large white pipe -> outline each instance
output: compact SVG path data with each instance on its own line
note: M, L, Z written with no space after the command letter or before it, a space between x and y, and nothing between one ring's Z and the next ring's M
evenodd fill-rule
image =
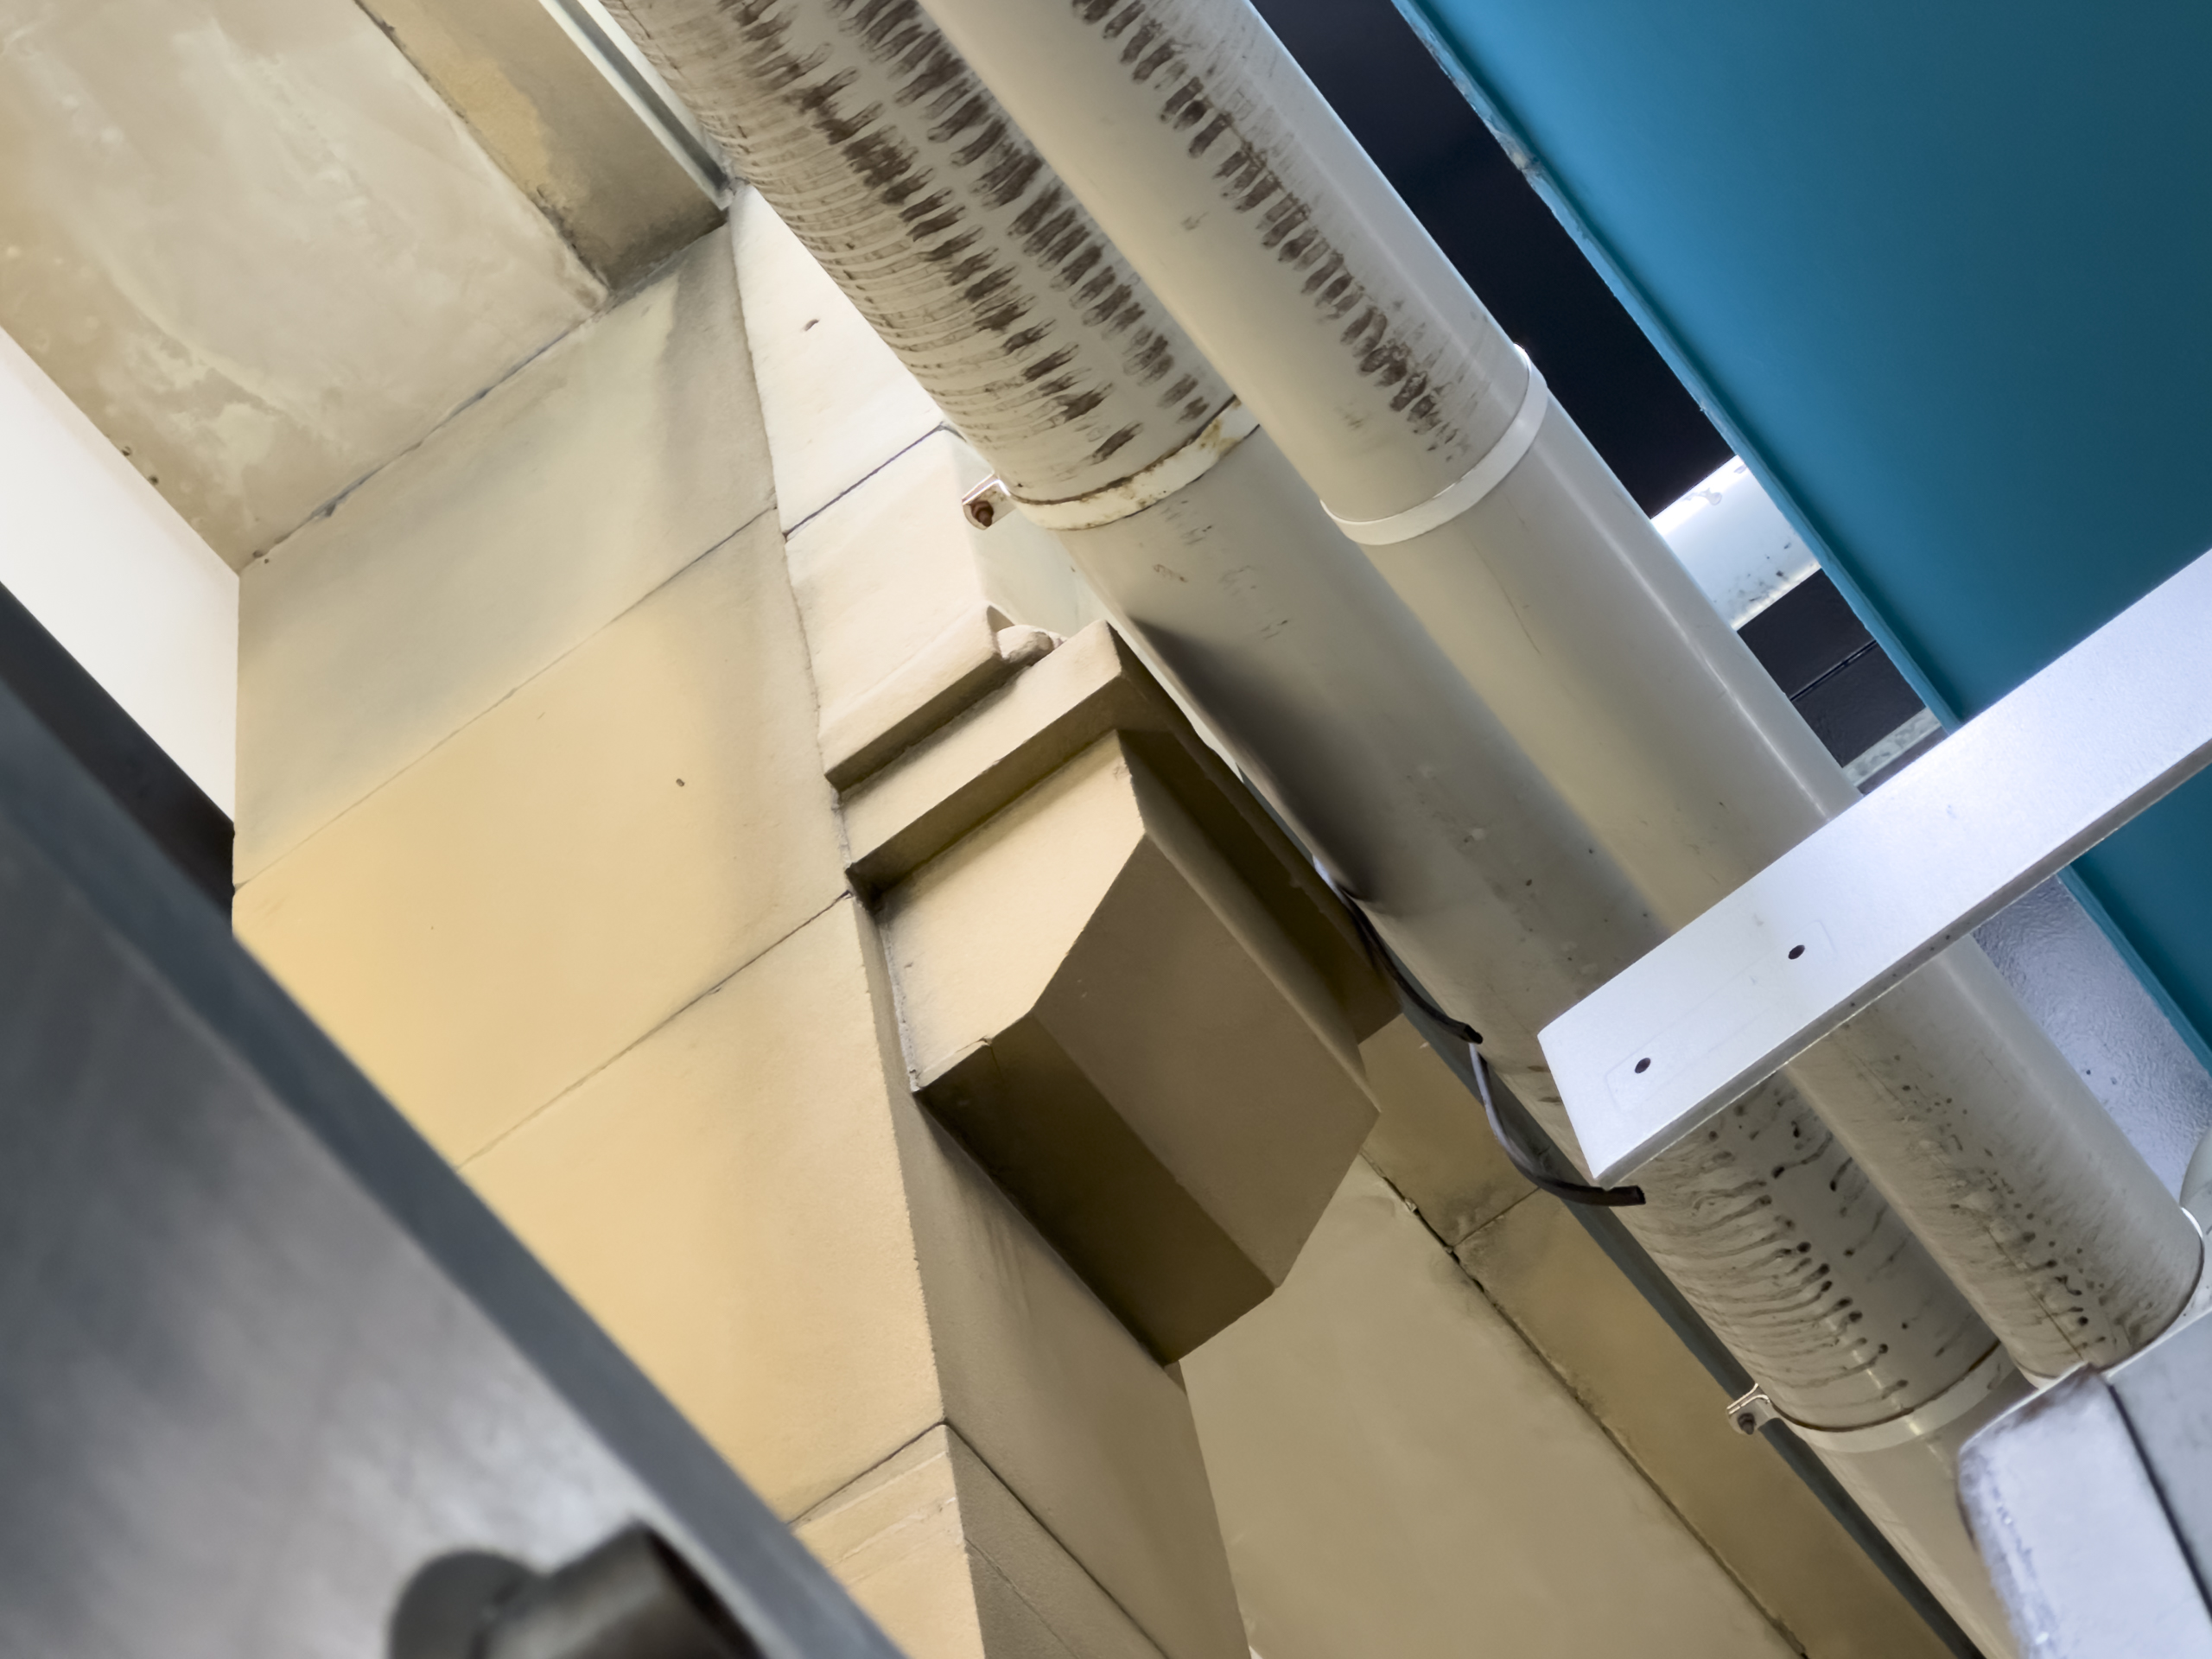
M1659 929L1629 881L1522 754L1399 599L1342 541L1263 430L1192 486L1133 519L1065 538L1124 629L1230 741L1241 764L1308 844L1322 849L1432 992L1484 1012L1484 1050L1523 1091L1543 1079L1504 1058L1531 1055L1541 1013L1638 952ZM1823 1459L1985 1654L2012 1653L2010 1632L1955 1501L1955 1455L1967 1432L2027 1390L1993 1337L1788 1080L1777 1078L1640 1173L1649 1206L1617 1212L1789 1420L1808 1427Z
M1326 503L1645 897L1662 925L1679 926L1856 798L1839 769L1669 555L1662 540L1244 0L925 0L947 33ZM1960 945L1791 1069L1791 1077L2030 1372L2123 1358L2168 1325L2195 1284L2201 1251L2193 1228L1974 944Z
M1536 1027L1662 937L1649 906L1374 569L1347 544L1263 432L1147 511L1124 515L1129 481L1101 485L1097 435L1150 423L1119 454L1132 471L1186 456L1204 429L1202 396L1165 411L1128 365L1128 340L1143 337L1141 372L1165 355L1181 377L1207 372L1181 334L911 5L753 4L739 17L709 0L625 0L624 21L720 141L1016 490L1104 521L1066 538L1119 619L1214 725L1289 822L1370 904L1394 944L1440 996L1484 1018L1490 1048L1523 1088L1532 1082ZM1846 1430L1891 1421L1940 1393L1993 1345L1993 1338L1785 1082L1647 1174L1650 1205L1624 1217L1721 1337L1796 1420ZM1936 1543L1953 1581L1938 1589L1964 1610L1979 1569L1955 1526ZM1041 379L1058 381L1047 401L1005 406Z
M1516 1085L1541 1080L1511 1057L1530 1052L1541 1014L1640 954L1661 932L1630 882L1467 686L1402 601L1355 557L1263 431L1195 483L1141 515L1065 538L1126 630L1233 747L1241 766L1365 906L1427 988L1459 1007L1484 1009L1484 1053ZM1994 1339L1788 1083L1777 1081L1644 1172L1647 1205L1618 1212L1688 1296L1796 1421L1846 1430L1894 1420L1936 1396L1995 1347Z
M741 28L714 0L619 0L618 13L709 129L1023 497L1041 501L1100 500L1096 524L1065 537L1122 620L1237 753L1241 763L1369 908L1432 992L1482 1017L1499 1070L1522 1084L1537 1078L1536 1027L1662 938L1647 903L1390 589L1347 543L1262 433L1146 512L1122 513L1094 458L1100 433L1143 429L1120 459L1138 471L1185 452L1225 389L919 12L910 5L848 9L798 0L753 5ZM1750 1366L1808 1422L1844 1429L1894 1416L1937 1392L1988 1347L1987 1334L1784 1085L1760 1112L1738 1115L1713 1149L1672 1159L1644 1184L1654 1202L1631 1221ZM1145 381L1123 369L1128 339L1200 387L1161 420ZM1027 395L1040 379L1059 388L1049 400Z

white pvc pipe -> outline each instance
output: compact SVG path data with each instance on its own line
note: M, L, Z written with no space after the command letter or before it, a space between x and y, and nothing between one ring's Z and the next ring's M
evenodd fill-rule
M1616 865L1582 839L1578 823L1373 569L1347 551L1264 432L1190 487L1126 523L1064 538L1122 627L1227 742L1234 758L1306 842L1320 849L1427 988L1454 1006L1485 1009L1484 1052L1525 1100L1542 1096L1532 1019L1637 951L1658 930ZM1955 1500L1956 1448L1989 1409L1923 1428L1916 1421L1976 1373L1997 1369L1987 1400L2016 1401L2025 1389L1988 1330L1785 1080L1777 1080L1640 1174L1649 1205L1616 1213L1794 1423L1828 1427L1815 1450L1991 1659L2012 1652L2009 1633ZM1556 1135L1564 1120L1539 1109Z
M1544 1014L1630 961L1661 935L1637 894L1389 588L1343 542L1264 432L1249 440L1194 485L1135 518L1064 538L1119 623L1225 741L1240 766L1363 906L1428 990L1453 1007L1483 1009L1484 1055L1524 1101L1542 1102L1547 1081L1535 1033ZM1786 1083L1759 1091L1695 1144L1666 1154L1639 1176L1650 1202L1618 1215L1796 1421L1847 1430L1889 1421L1943 1392L1994 1340ZM1544 1103L1534 1106L1556 1135L1565 1120Z
M1510 343L1249 6L1238 0L925 0L932 14L1340 521L1390 520L1461 485L1507 433L1529 388ZM1669 928L1692 918L1855 798L1836 766L1694 585L1571 422L1554 404L1521 462L1465 511L1423 535L1371 550L1376 563ZM2165 1326L2190 1294L2200 1254L2193 1228L1974 946L1953 950L1790 1073L2026 1368L2042 1374L2125 1357Z
M1838 766L1703 596L1563 410L1555 410L1522 463L1491 498L1433 535L1372 555L1491 706L1630 870L1669 930L1688 922L1859 798ZM1971 941L1951 949L1788 1071L2030 1372L2055 1376L2081 1362L2113 1363L2165 1329L2194 1286L2201 1252L2187 1217L1981 952Z
M941 402L1027 499L1088 501L1066 539L1126 632L1141 641L1301 836L1366 902L1388 938L1440 997L1480 1017L1497 1069L1528 1096L1541 1095L1535 1027L1661 937L1649 903L1372 567L1349 546L1264 431L1219 452L1197 478L1142 511L1097 523L1126 480L1101 482L1081 421L1027 417L990 365L1003 353L981 305L946 276L939 249L981 225L1006 258L994 288L1044 299L1058 337L1026 343L1114 396L1115 315L1151 332L1179 362L1192 348L1138 283L1105 315L1054 301L1054 249L1096 247L1093 262L1126 269L1050 172L1021 175L1030 200L1006 200L988 183L1023 167L1019 133L911 13L855 14L804 0L757 8L742 31L714 0L620 0L619 10L677 89ZM1994 1339L1784 1081L1645 1177L1651 1204L1624 1218L1720 1336L1798 1420L1842 1431L1885 1422L1941 1394ZM1126 456L1133 474L1183 451L1205 423L1162 429ZM1506 352L1513 410L1462 448L1487 451L1529 394L1518 356ZM884 181L932 212L916 231ZM950 112L966 135L931 136Z
M1970 1410L1925 1433L1854 1453L1817 1448L1824 1462L1873 1523L1894 1542L1910 1567L1934 1590L1971 1639L1991 1659L2016 1652L2013 1633L1978 1548L1962 1521L1957 1481L1961 1450L1974 1433L2032 1395L2032 1389L2008 1365L2005 1377Z

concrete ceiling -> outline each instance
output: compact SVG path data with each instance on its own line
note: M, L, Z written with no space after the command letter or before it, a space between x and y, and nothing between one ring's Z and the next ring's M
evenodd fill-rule
M713 224L718 213L534 0L390 0L391 35L351 0L0 0L0 327L13 336L227 562L239 566L597 308L609 290ZM436 73L435 86L393 41Z

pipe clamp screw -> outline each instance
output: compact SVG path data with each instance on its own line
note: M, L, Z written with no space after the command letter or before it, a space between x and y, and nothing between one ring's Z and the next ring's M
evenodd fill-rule
M1013 508L1013 498L1002 480L996 475L988 477L965 494L961 500L963 515L978 529L989 530Z
M1767 1422L1782 1421L1782 1415L1761 1385L1755 1384L1750 1390L1729 1404L1727 1411L1732 1424L1740 1433L1755 1436Z

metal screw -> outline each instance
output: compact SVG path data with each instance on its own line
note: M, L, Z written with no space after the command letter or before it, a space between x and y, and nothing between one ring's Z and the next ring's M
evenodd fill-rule
M1013 509L1013 499L1001 479L995 475L988 478L963 497L962 505L964 516L979 529L989 530Z
M1768 1421L1783 1421L1781 1414L1760 1385L1755 1385L1743 1395L1730 1402L1727 1408L1732 1424L1738 1432L1747 1436L1756 1435Z

